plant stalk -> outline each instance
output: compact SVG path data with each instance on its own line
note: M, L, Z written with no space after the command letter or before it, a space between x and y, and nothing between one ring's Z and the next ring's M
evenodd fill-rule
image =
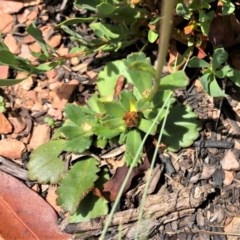
M140 207L140 211L139 213L136 231L135 238L136 240L139 239L139 236L138 236L140 232L144 210L144 206L146 202L148 191L148 190L151 180L153 170L156 160L158 152L159 147L158 146L160 145L163 134L167 119L168 115L167 114L163 120L163 121L158 138L157 144L155 148L155 150L153 156L148 174L148 176L146 180L146 184L144 190ZM171 100L172 92L170 92L166 101L167 113L169 109L171 104Z
M164 66L166 57L168 50L169 42L171 31L172 20L174 7L175 7L175 0L164 0L163 3L161 11L162 16L161 18L159 30L159 36L160 36L158 48L158 53L156 61L156 76L153 88L150 94L148 99L151 101L154 96L158 90L161 78L161 74Z

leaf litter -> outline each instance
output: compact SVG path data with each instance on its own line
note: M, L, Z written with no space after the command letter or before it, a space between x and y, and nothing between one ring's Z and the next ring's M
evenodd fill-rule
M239 138L238 114L240 90L229 81L225 87L228 92L227 105L220 99L213 99L204 93L197 80L194 80L191 86L176 93L182 101L189 102L203 123L200 139L201 144L183 149L174 155L170 155L165 159L160 153L159 162L164 170L159 171L158 184L153 185L152 195L147 198L147 206L144 213L153 216L144 231L154 238L171 239L178 236L185 240L187 237L207 239L216 235L229 236L233 233L239 234L239 177ZM42 76L33 75L30 83L26 81L18 85L0 89L0 93L7 99L6 104L7 111L2 115L1 134L5 136L0 141L0 151L5 148L5 141L11 141L9 154L0 154L14 162L24 169L30 152L36 148L36 143L39 136L37 129L46 126L44 120L47 115L57 123L64 118L62 111L67 102L73 102L77 104L84 104L94 89L96 74L99 70L99 65L93 64L96 56L91 56L79 62L71 63L64 68L53 70ZM46 234L50 234L52 239L56 235L57 239L67 239L70 235L60 232L57 228L58 216L41 197L46 197L47 192L41 192L42 186L36 190L39 196L18 181L1 171L6 171L11 175L16 176L4 167L4 162L0 160L1 167L0 176L2 189L0 193L2 208L4 216L10 216L0 230L1 237L10 239L15 234L20 237L27 228L28 237L32 234L40 239L45 239ZM48 12L58 15L56 9L62 5L58 3L47 6L37 1L29 1L29 5L24 5L19 1L5 1L11 6L5 9L0 9L1 15L4 20L0 26L1 32L6 33L5 39L14 39L18 41L8 41L9 47L22 56L29 57L31 49L36 51L37 47L32 40L27 40L25 33L21 31L21 24L29 24L32 20L30 13L34 14L43 21L42 28L47 39L51 45L57 47L60 55L67 55L70 45L65 45L59 35L52 35L50 26L46 21L55 21ZM139 211L138 207L142 197L143 180L145 171L149 168L149 160L152 156L145 156L145 161L133 173L125 190L119 212L115 213L110 229L108 237L113 239L118 235L110 232L116 232L119 224L123 224L122 232L128 239L132 239L136 230L136 221ZM216 16L211 24L209 38L213 45L227 48L230 56L230 65L239 70L238 56L239 52L238 39L240 28L237 16L232 14L227 16ZM111 201L115 199L126 173L127 166L121 166L113 170L111 179L105 183L104 189L99 195L106 194ZM75 233L83 230L85 239L99 235L106 217L101 217L100 222L89 227L89 222L84 222L77 224L72 223L65 227L65 232ZM170 58L167 66L170 73L172 69L172 64L176 58L180 59L179 68L185 64L189 53L178 55L181 50L176 42L186 41L178 38L171 39ZM26 213L38 216L38 207L42 205L40 216L50 216L46 226L47 232L40 232L37 237L39 226L43 226L40 218L36 225L36 229L31 224L35 223ZM216 141L226 141L234 143L235 148L229 149L219 147ZM41 131L43 142L49 140L50 127L45 131ZM10 237L6 231L15 222L21 226L13 231ZM199 48L198 58L204 58L206 49L203 43ZM212 147L206 147L207 141L213 141ZM19 147L14 141L21 142L24 147ZM148 152L151 152L152 144L148 144ZM23 212L23 216L16 214L17 210ZM191 33L191 28L186 28L187 34ZM4 69L0 74L5 74L8 69ZM20 195L24 199L17 203ZM115 161L121 161L117 155ZM108 165L108 161L104 159L104 164ZM227 239L238 239L234 236ZM67 5L70 10L72 4ZM71 71L74 64L75 71ZM12 152L19 153L13 156ZM63 165L60 170L64 172ZM100 52L98 58L102 57ZM13 121L13 116L17 121Z

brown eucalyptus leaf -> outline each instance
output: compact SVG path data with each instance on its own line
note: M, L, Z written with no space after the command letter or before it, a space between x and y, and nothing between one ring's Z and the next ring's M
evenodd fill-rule
M0 236L6 239L19 239L23 240L36 239L52 239L63 240L70 239L71 235L63 233L59 230L57 223L57 215L53 209L36 193L31 190L27 187L21 182L13 177L7 174L0 171Z

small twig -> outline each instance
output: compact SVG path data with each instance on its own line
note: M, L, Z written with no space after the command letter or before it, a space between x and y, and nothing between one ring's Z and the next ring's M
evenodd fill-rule
M218 148L229 149L233 148L234 144L234 143L226 141L216 140L206 140L202 141L197 141L193 143L195 144L192 144L196 147L205 148Z
M211 235L216 235L233 236L240 236L240 233L228 232L218 232L205 230L193 229L186 228L172 232L168 231L167 230L166 234L171 235L173 235L183 233L203 233Z
M101 155L100 156L101 160L102 159L112 158L117 156L121 154L125 151L126 147L126 145L122 145L118 147L113 149L113 150L108 151L108 152Z
M173 213L173 212L186 210L191 209L199 206L202 202L206 200L207 196L214 191L213 186L209 184L202 186L197 186L193 189L190 187L184 187L178 191L171 192L161 192L157 194L147 196L146 203L144 209L143 219L158 219ZM115 213L112 215L106 215L90 221L78 223L71 223L65 226L64 231L68 233L79 233L88 231L92 231L100 229L103 229L104 225L109 221L108 227L118 226L119 224L123 225L136 222L138 219L140 211L140 207L138 208L125 210L125 211Z
M60 7L60 11L63 11L66 6L66 5L68 1L69 0L63 0L61 6Z
M19 165L1 156L0 157L0 170L11 175L16 177L25 181L29 181L27 174L27 171L24 169Z

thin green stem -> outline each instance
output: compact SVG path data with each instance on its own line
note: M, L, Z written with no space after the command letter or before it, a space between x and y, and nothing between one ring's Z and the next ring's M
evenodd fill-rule
M140 231L141 223L144 209L145 201L146 203L148 189L151 181L152 173L156 160L156 159L158 152L158 145L160 144L163 134L164 129L166 124L167 116L167 114L163 120L157 143L157 145L154 152L150 167L148 174L148 176L146 180L146 184L144 190L139 213L137 226L136 231L135 239L140 239L137 237L139 237L138 235ZM165 102L167 106L166 111L167 112L168 112L171 104L171 100L172 92L170 92Z
M158 121L163 111L167 105L168 101L165 101L163 105L159 111L153 122L150 127L148 131L145 135L140 146L139 147L136 155L133 160L132 164L131 164L124 180L119 191L116 199L108 216L105 223L103 230L99 239L100 240L104 240L104 236L106 235L108 228L110 225L114 214L116 210L124 191L126 185L129 180L134 167L136 164L138 160L138 157L146 141L148 136L149 136L151 131ZM170 94L169 98L171 96Z

